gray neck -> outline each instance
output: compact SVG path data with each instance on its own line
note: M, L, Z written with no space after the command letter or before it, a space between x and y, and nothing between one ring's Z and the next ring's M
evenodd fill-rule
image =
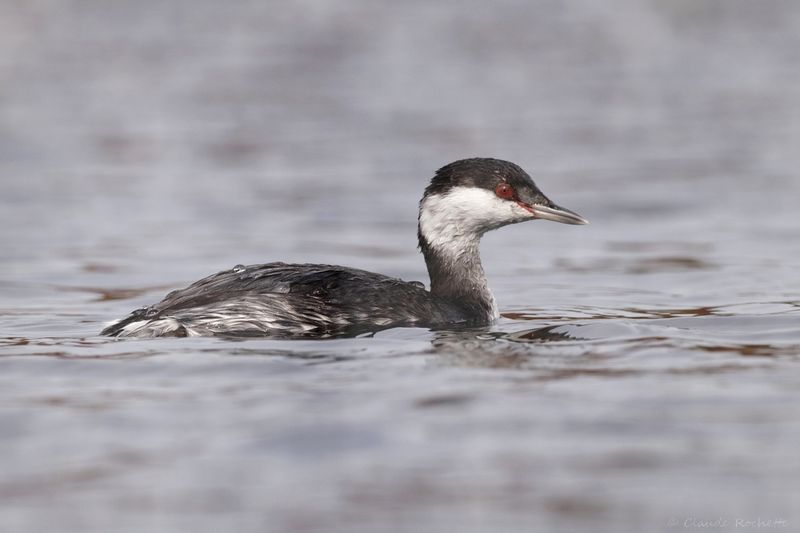
M451 240L446 245L429 240L420 230L419 239L420 247L425 259L431 282L431 294L462 310L469 320L481 322L490 322L498 316L495 300L489 288L480 259L479 248L480 235L473 238Z
M487 231L507 224L508 213L505 204L495 196L494 192L475 187L453 187L447 191L432 193L427 191L420 204L418 233L420 248L425 258L431 281L431 294L456 308L470 322L487 323L497 318L498 314L493 296L489 289L479 255L479 245L482 235Z

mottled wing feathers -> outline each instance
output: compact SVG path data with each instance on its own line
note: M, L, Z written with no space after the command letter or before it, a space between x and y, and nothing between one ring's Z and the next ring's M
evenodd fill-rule
M158 304L134 312L130 316L105 330L103 334L148 336L154 328L159 328L159 334L192 335L224 334L289 336L331 334L347 334L405 325L431 326L452 321L452 313L425 290L421 283L412 283L361 270L329 265L272 263L260 265L240 266L204 278L183 289L171 292Z

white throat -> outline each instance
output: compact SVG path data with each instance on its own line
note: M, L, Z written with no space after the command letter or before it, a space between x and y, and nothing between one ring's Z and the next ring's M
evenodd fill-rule
M429 196L423 200L420 207L419 226L420 233L434 249L448 256L459 256L471 248L477 248L480 239L485 232L505 225L531 219L530 213L512 201L504 200L498 197L490 190L474 187L455 187L443 194L436 194Z
M498 314L495 302L487 283L480 259L479 250L480 239L485 232L505 225L531 219L530 213L512 201L504 200L496 196L492 191L475 187L455 187L443 194L434 194L424 198L420 206L419 227L422 248L431 278L431 291L436 295L449 299L454 302L474 305L491 320L497 318Z

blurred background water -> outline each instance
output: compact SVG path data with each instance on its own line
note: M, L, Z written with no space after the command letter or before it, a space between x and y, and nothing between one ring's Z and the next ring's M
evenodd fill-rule
M390 2L305 0L293 2L6 0L0 4L0 522L3 531L399 531L640 531L786 529L800 528L800 284L800 177L800 4L791 1L693 0ZM436 167L470 155L506 158L525 167L551 199L588 217L593 225L577 228L541 222L505 228L484 238L483 262L504 317L491 328L465 333L396 329L367 338L314 341L188 339L112 340L96 336L103 324L207 274L239 264L278 260L343 264L410 279L428 280L415 244L416 203Z

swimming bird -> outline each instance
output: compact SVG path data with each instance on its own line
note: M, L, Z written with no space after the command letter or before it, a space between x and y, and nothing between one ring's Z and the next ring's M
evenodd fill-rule
M569 224L587 224L586 220L576 213L556 205L543 194L524 170L514 163L492 158L472 158L455 161L439 169L425 190L419 205L418 241L430 278L430 291L421 282L408 282L384 275L347 267L319 264L287 264L278 262L245 266L239 265L204 278L182 289L171 292L159 303L133 311L130 315L106 327L100 334L119 337L198 336L261 336L290 338L348 336L400 326L435 328L487 325L499 317L497 305L488 285L479 255L479 241L486 232L511 224L540 219Z

